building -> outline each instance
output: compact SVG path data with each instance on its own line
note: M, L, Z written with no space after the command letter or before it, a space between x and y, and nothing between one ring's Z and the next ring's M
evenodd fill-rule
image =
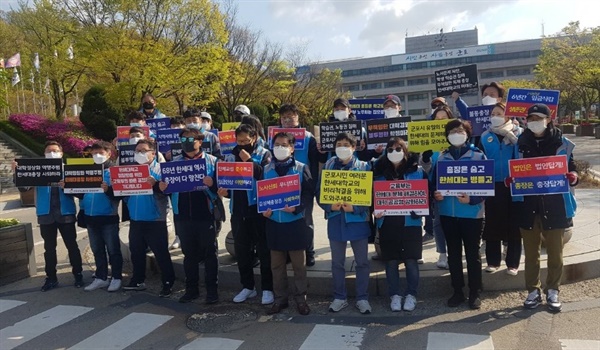
M316 68L342 69L343 92L349 91L355 98L381 98L390 94L398 95L402 102L404 115L410 115L416 120L426 118L431 112L430 102L436 95L434 71L471 64L477 64L480 86L493 81L512 80L533 80L533 73L541 51L541 39L536 39L479 45L477 28L471 30L443 33L405 38L406 53L379 57L341 60L319 63ZM470 105L481 105L480 91L474 91L460 96ZM451 98L447 97L448 104L458 113Z

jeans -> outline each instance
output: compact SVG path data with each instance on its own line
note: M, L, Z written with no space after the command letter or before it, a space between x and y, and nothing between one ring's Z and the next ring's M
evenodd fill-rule
M204 273L205 283L208 296L212 298L217 296L218 278L218 253L216 247L216 231L214 221L175 220L175 226L176 232L179 237L182 251L184 255L184 266L186 290L194 293L198 292L199 286L199 266L201 257L205 263Z
M75 275L82 273L82 260L79 248L77 244L75 223L69 223L61 224L56 222L51 224L44 224L40 225L41 235L44 241L44 248L45 270L46 276L53 281L57 279L56 271L57 261L57 256L56 252L57 244L57 230L59 231L63 239L63 241L68 251L69 260L72 267L72 273Z
M315 253L314 248L314 224L313 217L314 199L312 198L305 206L305 219L307 227L307 232L308 246L306 250L306 258L314 257Z
M418 261L415 259L407 259L404 261L406 273L406 280L407 286L404 294L400 294L400 275L398 270L400 262L397 260L390 260L386 262L386 280L388 284L388 292L389 296L398 295L404 296L408 295L417 296L417 292L419 281L420 271L419 273Z
M261 290L273 291L273 278L271 268L270 251L267 246L266 237L266 219L263 215L245 218L232 216L231 221L236 259L238 263L238 268L240 275L240 281L243 287L247 289L253 290L255 286L253 266L254 260L254 248L255 246L260 262L261 284Z
M436 247L436 252L442 254L446 254L447 252L446 241L443 228L441 222L438 207L435 202L433 205L433 230Z
M168 234L166 221L137 221L131 220L129 234L129 246L133 268L132 282L141 283L145 281L146 261L146 246L152 250L161 272L161 277L163 285L168 283L172 286L175 279L175 275L168 247Z
M358 240L350 241L356 264L356 280L355 284L356 290L356 300L368 300L368 295L369 277L370 271L368 255L368 238ZM329 240L332 257L332 273L334 288L334 298L343 300L347 299L347 293L345 285L346 272L345 267L347 241L339 241Z
M94 257L96 265L96 270L95 274L97 279L106 280L108 276L108 262L110 262L112 275L113 279L122 279L123 256L120 249L119 228L119 224L89 224L88 222L87 226L90 244ZM107 259L107 250L108 254L109 259Z
M507 240L507 252L505 260L507 268L514 268L518 269L520 261L521 253L522 248L521 239L516 240ZM490 240L486 240L485 249L487 264L491 266L500 266L502 257L502 242L498 240Z

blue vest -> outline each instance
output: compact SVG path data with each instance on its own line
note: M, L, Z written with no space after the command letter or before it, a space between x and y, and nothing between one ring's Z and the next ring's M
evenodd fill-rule
M494 168L495 182L503 182L505 178L509 176L509 160L518 158L518 145L508 145L502 141L499 140L496 134L488 130L486 130L481 136L481 144L484 152L487 158L494 160Z
M282 210L276 210L278 211L273 211L271 216L269 219L279 223L286 223L296 221L304 218L304 211L300 213L296 214L292 213L288 213ZM295 165L289 169L286 175L290 175L299 174L300 185L303 180L303 175L305 164L299 161L295 161ZM264 179L270 179L279 177L275 169L274 161L265 166L264 175Z
M51 192L51 187L47 186L41 187L35 187L35 192L36 214L39 216L46 215L50 214ZM76 208L73 196L68 196L64 194L64 190L62 188L58 188L60 199L60 205L61 215L74 215L76 212Z
M131 196L123 198L128 208L131 220L138 221L165 221L166 219L167 198L166 195L153 193L153 194ZM160 165L156 159L149 165L150 175L157 181L161 181Z
M260 166L262 162L265 155L268 151L262 146L258 144L251 156L252 161ZM252 189L247 191L248 205L251 206L257 204L256 185L256 180L253 180L252 185ZM235 156L233 154L229 154L225 156L224 162L236 162ZM234 200L232 195L230 201L230 212L233 213L233 204Z
M118 204L119 200L109 198L105 193L89 193L84 195L83 202L85 209L85 215L90 216L109 216L118 215ZM110 186L111 184L110 173L108 168L105 168L103 176L103 180Z
M405 173L403 178L406 180L419 180L423 179L423 170L420 166L417 171L410 173ZM410 216L405 216L405 226L414 226L418 227L422 226L422 218L414 219ZM380 228L383 224L385 217L384 215L380 218L376 219L377 227ZM387 181L383 176L376 179L376 181Z
M206 166L207 172L206 176L212 177L214 182L216 181L215 174L217 158L205 152L204 153L204 159L206 159ZM179 214L178 207L179 193L176 192L171 194L171 200L173 209L173 213L177 215ZM210 189L205 189L204 192L210 199L216 199L217 194L213 193ZM181 155L173 159L175 161L181 161L186 159ZM214 205L213 207L212 201L209 201L209 208L212 213Z
M294 152L294 158L298 161L310 167L311 165L309 161L309 155L308 157L309 147L310 141L313 136L310 132L306 131L305 133L304 144L305 145L304 149L295 149Z

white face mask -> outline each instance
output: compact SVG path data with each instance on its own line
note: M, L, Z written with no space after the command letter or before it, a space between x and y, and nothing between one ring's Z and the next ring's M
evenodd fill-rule
M462 146L466 142L467 138L467 135L462 133L454 133L448 135L448 140L450 144L456 147Z
M503 125L505 122L505 118L501 116L492 116L490 120L493 127L497 127Z
M395 108L387 108L384 110L385 118L393 118L398 116L398 110Z
M146 164L149 160L147 154L146 154L139 152L135 152L134 156L134 160L139 164Z
M389 153L387 153L387 157L392 163L397 164L404 160L404 152L402 151L398 152L394 150L393 152Z
M58 159L62 158L63 155L62 152L47 152L49 153L45 153L45 158L48 159Z
M201 125L202 130L207 131L210 129L210 123L206 122L203 122Z
M190 129L193 129L200 130L201 127L200 124L196 123L188 123L190 124L186 124L186 127Z
M493 97L489 96L487 96L482 99L482 104L485 105L495 105L497 103L497 99Z
M348 147L338 147L335 149L336 155L340 160L344 161L352 157L353 153L353 152L352 148Z
M274 151L274 155L277 160L281 161L285 160L290 157L291 153L291 151L289 147L279 146L275 146L273 150Z
M108 157L104 155L100 154L95 154L92 156L95 164L103 164L107 161Z
M534 134L542 134L545 130L547 126L545 120L540 120L536 121L531 121L527 123L527 128L531 130Z
M344 121L348 119L348 111L346 110L339 110L333 112L334 118L340 121Z
M136 145L138 142L139 141L143 139L144 138L138 137L133 137L135 138L130 138L129 142L131 146L132 145Z

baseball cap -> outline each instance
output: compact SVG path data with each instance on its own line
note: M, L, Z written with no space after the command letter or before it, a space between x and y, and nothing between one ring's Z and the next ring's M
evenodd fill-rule
M401 102L399 97L395 95L388 95L385 97L385 101L382 103L384 104L389 101L391 101L395 103L397 105L401 105Z
M245 115L250 115L250 109L245 105L239 105L235 107L234 111L238 111Z
M543 118L547 118L551 116L551 112L548 106L544 104L534 104L528 109L527 114L528 116L533 115L538 116Z
M212 118L210 114L206 112L201 112L200 116L201 118L205 118L211 120L212 120Z
M436 97L431 101L431 105L432 107L434 106L445 105L447 104L445 98L443 97Z
M345 107L350 108L350 104L348 100L344 98L336 98L338 99L334 100L333 105L334 109L337 106L341 105Z

